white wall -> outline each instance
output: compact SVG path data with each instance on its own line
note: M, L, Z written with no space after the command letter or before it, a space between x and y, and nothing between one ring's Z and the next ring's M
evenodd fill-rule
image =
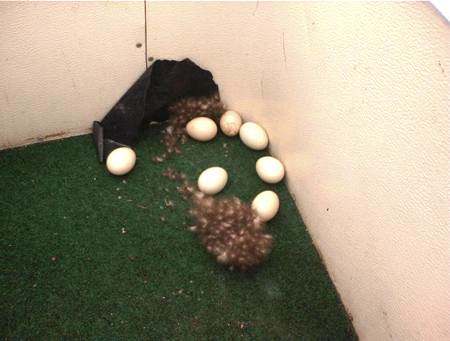
M177 58L190 57L212 71L221 88L222 96L231 108L242 111L246 118L263 124L271 136L271 151L283 160L287 167L289 185L304 219L346 306L353 317L356 329L362 340L450 340L450 298L449 165L448 161L449 133L450 30L448 23L427 3L276 3L256 2L252 3L148 3L148 54L158 58Z
M93 120L102 118L124 92L145 69L145 19L143 2L124 3L102 2L0 2L0 149L56 138L88 132ZM135 47L138 42L144 45L140 48Z

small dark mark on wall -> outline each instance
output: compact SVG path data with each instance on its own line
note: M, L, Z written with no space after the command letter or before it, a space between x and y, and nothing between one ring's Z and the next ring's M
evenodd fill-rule
M69 133L67 132L61 131L63 132L53 133L55 134L50 134L43 136L34 137L28 138L24 141L27 142L31 142L29 141L35 142L33 141L39 142L43 142L47 140L47 139L51 139L64 136Z
M148 62L153 62L154 61L154 57L148 57Z
M329 208L327 208L326 211L329 211Z
M387 313L383 308L382 310L383 318L384 318L386 325L389 335L390 339L394 338L392 336L391 328L389 322L387 318L388 314Z
M442 73L445 74L445 71L440 61L439 59L438 64L440 68Z
M61 137L67 134L68 133L63 131L61 132L56 133L52 134L46 135L42 138L45 139L53 138L57 137Z
M142 43L138 42L137 44L136 42L136 47L139 48L143 47L142 46Z

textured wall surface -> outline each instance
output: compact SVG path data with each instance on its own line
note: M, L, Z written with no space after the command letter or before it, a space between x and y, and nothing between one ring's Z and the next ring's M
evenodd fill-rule
M287 167L288 183L312 236L345 303L362 340L448 340L450 336L450 300L449 163L448 159L449 125L450 30L448 24L429 4L422 3L276 3L255 2L226 4L148 3L148 53L155 57L178 58L189 57L212 70L221 88L223 97L230 107L242 111L245 117L263 124L270 134L272 152L283 160Z
M1 2L0 7L0 149L55 138L87 132L90 128L93 120L100 119L123 93L145 69L145 19L143 2L124 3L98 2L71 3L67 2ZM140 49L135 46L139 41L143 44Z

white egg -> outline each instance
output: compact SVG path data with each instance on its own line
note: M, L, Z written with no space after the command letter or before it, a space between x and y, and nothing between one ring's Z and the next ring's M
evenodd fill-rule
M203 171L200 175L198 179L198 186L201 192L209 195L213 195L220 192L224 188L226 184L228 179L228 175L225 169L218 167L212 167Z
M262 127L255 123L251 122L246 122L240 127L239 135L243 143L248 147L255 150L262 150L266 148L269 142L268 137L266 131Z
M279 209L279 199L276 193L272 191L263 191L257 195L254 199L252 203L252 208L257 214L261 219L263 221L268 221L272 219L277 213Z
M216 136L217 132L217 126L215 122L211 119L206 117L197 117L188 122L186 126L186 130L189 136L194 139L203 142L208 141L212 139Z
M285 174L285 170L283 164L277 159L273 157L269 156L265 156L258 159L256 163L256 171L259 177L265 182L273 184L277 183L282 180Z
M242 124L242 119L239 113L235 112L236 111L229 110L224 113L221 117L220 122L220 127L223 133L228 136L236 136L239 132L240 128Z
M114 175L124 175L131 171L134 167L136 162L136 155L132 148L126 147L121 147L112 151L108 156L106 162L106 166L109 172Z

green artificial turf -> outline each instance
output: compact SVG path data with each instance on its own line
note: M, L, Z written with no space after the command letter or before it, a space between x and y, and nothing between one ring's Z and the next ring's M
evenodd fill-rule
M325 269L313 246L293 201L284 184L268 185L259 180L254 168L257 158L267 153L248 150L238 139L220 136L208 143L188 142L182 149L184 153L160 164L153 163L150 158L163 152L158 128L151 128L137 147L138 162L132 173L124 177L112 177L97 160L95 150L90 135L0 152L0 294L0 338L29 337L43 340L64 337L142 339L207 339L228 340L252 338L256 339L351 340L356 337ZM267 225L275 240L274 249L266 263L256 271L248 274L231 272L216 263L187 228L191 224L187 213L188 205L175 190L178 185L160 174L169 166L185 172L193 182L202 170L210 166L223 166L229 173L229 183L221 195L235 195L248 202L261 190L272 189L280 196L281 206L278 215ZM170 199L175 207L165 206Z

